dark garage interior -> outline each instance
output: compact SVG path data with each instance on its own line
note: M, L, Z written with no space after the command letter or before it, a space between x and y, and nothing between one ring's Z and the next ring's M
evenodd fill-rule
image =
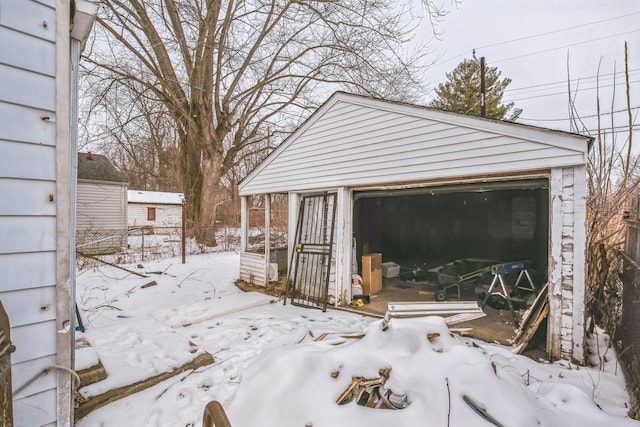
M487 259L503 262L528 260L539 281L547 279L549 206L548 181L544 179L529 179L404 189L365 191L355 193L353 226L359 272L362 267L361 262L362 254L381 253L383 262L393 262L405 269L419 267L430 269L459 259L472 258Z

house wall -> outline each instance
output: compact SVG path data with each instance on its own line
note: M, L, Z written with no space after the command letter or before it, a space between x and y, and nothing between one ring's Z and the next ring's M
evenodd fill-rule
M4 195L0 208L0 275L4 279L0 288L0 297L9 317L12 340L17 349L11 356L13 389L27 382L33 374L56 362L56 244L56 166L57 162L56 137L56 10L54 1L45 2L0 0L0 39L2 43L0 50L0 168L0 194ZM56 422L57 412L56 374L52 374L34 383L14 398L14 425L44 425Z
M146 204L134 203L128 203L127 212L127 225L130 227L148 226L167 227L180 227L182 223L182 206L180 205L155 204L151 203ZM148 207L156 207L156 221L148 221Z
M31 379L33 375L52 365L71 367L69 335L61 325L69 320L68 314L69 300L60 300L60 295L69 295L69 231L68 221L70 210L69 164L70 116L69 95L70 83L69 3L54 0L32 1L0 0L0 82L0 171L0 192L3 196L0 211L0 276L4 279L0 288L0 298L7 312L11 328L11 339L17 350L11 355L13 388L17 389ZM13 396L14 426L71 425L71 394L68 388L69 374L62 378L53 370ZM65 351L59 348L62 342L67 345Z
M94 251L118 251L126 244L127 221L127 197L126 187L120 184L102 183L79 181L77 188L76 223L76 238L78 249L82 252L88 252L88 248L91 247L91 253L98 253ZM99 244L86 246L88 243L100 241ZM119 236L118 238L108 239L113 236Z

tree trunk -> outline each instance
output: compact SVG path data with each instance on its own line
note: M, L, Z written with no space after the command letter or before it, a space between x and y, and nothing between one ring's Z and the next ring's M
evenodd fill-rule
M186 135L180 137L181 161L181 167L183 176L184 188L184 193L187 207L186 212L186 218L189 226L194 226L198 224L198 214L200 210L201 200L202 178L202 173L200 163L200 153L188 136Z
M184 178L184 192L187 205L186 214L194 236L199 244L210 246L216 246L215 231L216 209L221 177L224 173L223 164L223 155L216 147L221 147L226 131L223 127L216 129L213 124L213 115L207 101L202 102L193 102L190 106L190 114L183 125L187 131L182 134L180 140L182 164L182 170Z
M217 198L218 194L221 190L220 183L222 168L220 167L222 156L218 154L203 159L202 166L203 175L201 193L201 200L199 214L199 218L197 224L200 232L196 235L198 242L209 246L216 246L216 241L215 235L216 227L216 214L218 201Z

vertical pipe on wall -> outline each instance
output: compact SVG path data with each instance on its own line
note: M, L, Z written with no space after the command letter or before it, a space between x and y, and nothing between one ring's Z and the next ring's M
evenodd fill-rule
M248 205L248 196L241 196L241 216L240 239L240 252L246 252L247 248L248 226L248 218L249 214Z
M265 194L265 243L264 241L265 249L265 266L264 264L265 272L265 281L264 285L266 286L269 281L269 273L271 237L271 194Z
M71 56L70 17L70 9L68 1L58 0L56 4L56 72L55 86L56 92L56 139L55 143L56 153L56 293L56 363L67 368L73 368L73 329L75 325L72 301L72 280L71 267L73 242L71 242L71 179L70 175L72 150L71 143L70 124L73 120L71 113L70 96L72 92L71 83L74 77L70 69ZM72 391L72 380L70 374L61 370L57 370L57 410L56 417L58 426L70 426L73 418Z
M183 199L181 205L181 225L182 229L181 250L181 258L182 264L186 264L186 241L187 237L186 234L186 219L185 215L186 199Z

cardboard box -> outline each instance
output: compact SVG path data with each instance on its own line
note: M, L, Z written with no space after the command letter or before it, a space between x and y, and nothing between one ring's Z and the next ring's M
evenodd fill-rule
M382 290L382 254L378 253L374 253L362 256L362 267L363 293L366 295L374 295Z

